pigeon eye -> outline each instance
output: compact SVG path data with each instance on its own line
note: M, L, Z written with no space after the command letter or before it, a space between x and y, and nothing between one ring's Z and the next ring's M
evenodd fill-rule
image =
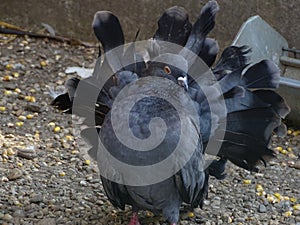
M167 74L171 74L171 70L169 66L165 66L164 68L164 72Z

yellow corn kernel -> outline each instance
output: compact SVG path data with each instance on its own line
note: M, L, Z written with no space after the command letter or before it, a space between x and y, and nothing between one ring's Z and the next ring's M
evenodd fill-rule
M48 122L48 126L53 127L55 127L55 123L54 122L50 122L49 124Z
M188 212L188 216L189 218L193 218L195 216L194 212Z
M26 117L22 115L21 114L18 118L19 120L24 121L26 120Z
M66 175L65 172L61 172L60 171L59 176L65 176Z
M4 90L4 95L7 95L8 96L12 94L12 91L10 90Z
M19 88L15 88L14 91L14 92L19 93L21 93L21 90Z
M90 160L86 159L85 162L86 165L90 165L91 161L90 163Z
M271 203L275 203L276 201L276 199L272 196L268 195L267 198L267 200Z
M76 150L72 150L71 153L72 154L78 154L80 152Z
M8 81L12 80L12 76L8 75L6 75L1 79L4 81Z
M61 128L59 126L55 126L57 127L54 127L53 131L57 133L58 132L60 132Z
M245 180L243 180L243 184L247 185L250 184L251 184L251 180L247 179Z
M24 165L20 162L18 162L17 165L18 167L22 167Z
M292 211L288 211L283 214L285 215L283 216L288 217L292 215Z
M22 122L16 122L16 125L20 127L24 125L24 122L20 121Z
M257 192L256 195L259 196L263 196L263 192Z
M6 109L6 107L4 106L0 106L0 111L5 111Z
M20 77L19 76L19 73L17 72L13 72L12 75L16 78Z
M279 146L276 148L276 150L281 151L283 150L283 147Z
M287 132L287 134L292 134L293 131L289 129Z
M295 136L298 136L300 134L300 130L297 130L293 132L294 137Z
M56 61L60 60L62 56L60 55L55 55L55 59Z
M295 203L297 200L296 198L292 197L290 199L291 202Z
M13 203L17 206L22 207L23 206L22 203L21 203L17 200Z
M226 222L231 223L233 222L233 221L231 217L228 217L228 221Z
M280 151L282 155L283 154L285 155L289 152L287 150L283 149L284 150Z
M263 185L257 184L256 187L256 191L261 192L264 190L262 186Z
M69 141L73 140L73 137L70 135L66 135L65 138L68 142Z
M36 102L36 100L34 96L25 96L25 98L24 99L30 102Z
M6 67L7 70L9 70L13 68L12 64L7 64Z
M39 132L37 132L34 134L34 138L37 140L41 139L40 138Z
M293 209L296 210L300 210L300 204L297 204L293 206Z
M282 199L285 201L289 201L291 199L287 196L284 196Z
M282 198L281 194L279 193L274 193L274 196L279 200L283 199Z
M289 147L286 149L290 152L293 150L291 149L293 148Z
M47 66L48 62L47 64L47 61L44 61L44 60L40 62L40 65L43 67Z
M25 117L28 119L32 119L34 116L31 114L29 114Z

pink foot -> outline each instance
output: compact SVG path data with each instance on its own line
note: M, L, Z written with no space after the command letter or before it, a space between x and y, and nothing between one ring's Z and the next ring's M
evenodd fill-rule
M172 223L169 225L176 225L176 223Z
M140 225L138 218L138 213L137 212L133 212L133 214L130 221L129 225Z

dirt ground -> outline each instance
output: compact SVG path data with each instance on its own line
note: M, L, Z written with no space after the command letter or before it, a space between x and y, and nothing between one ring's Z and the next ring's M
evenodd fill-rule
M63 90L65 81L75 74L66 74L65 69L69 66L83 66L91 68L98 53L98 49L72 45L42 39L16 38L0 35L0 143L0 224L96 224L100 225L115 224L127 224L130 216L130 207L123 211L114 208L107 199L103 191L96 168L95 162L86 160L79 151L78 145L74 136L71 116L62 114L49 105L52 99L48 91L53 87L56 91ZM300 225L300 163L299 159L300 149L300 131L293 127L289 127L287 138L282 139L274 136L272 146L278 157L268 164L267 168L261 167L261 173L252 174L229 164L227 171L228 177L221 182L211 178L208 198L203 209L196 209L193 213L189 212L187 207L182 206L181 220L180 224L204 224L208 225L227 224ZM148 212L140 212L141 224L166 224L160 216L154 216Z

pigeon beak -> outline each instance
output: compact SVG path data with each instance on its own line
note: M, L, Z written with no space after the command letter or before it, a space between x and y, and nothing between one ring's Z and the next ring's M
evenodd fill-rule
M178 85L182 86L187 92L188 90L188 83L187 76L183 76L185 77L178 77L177 79Z

